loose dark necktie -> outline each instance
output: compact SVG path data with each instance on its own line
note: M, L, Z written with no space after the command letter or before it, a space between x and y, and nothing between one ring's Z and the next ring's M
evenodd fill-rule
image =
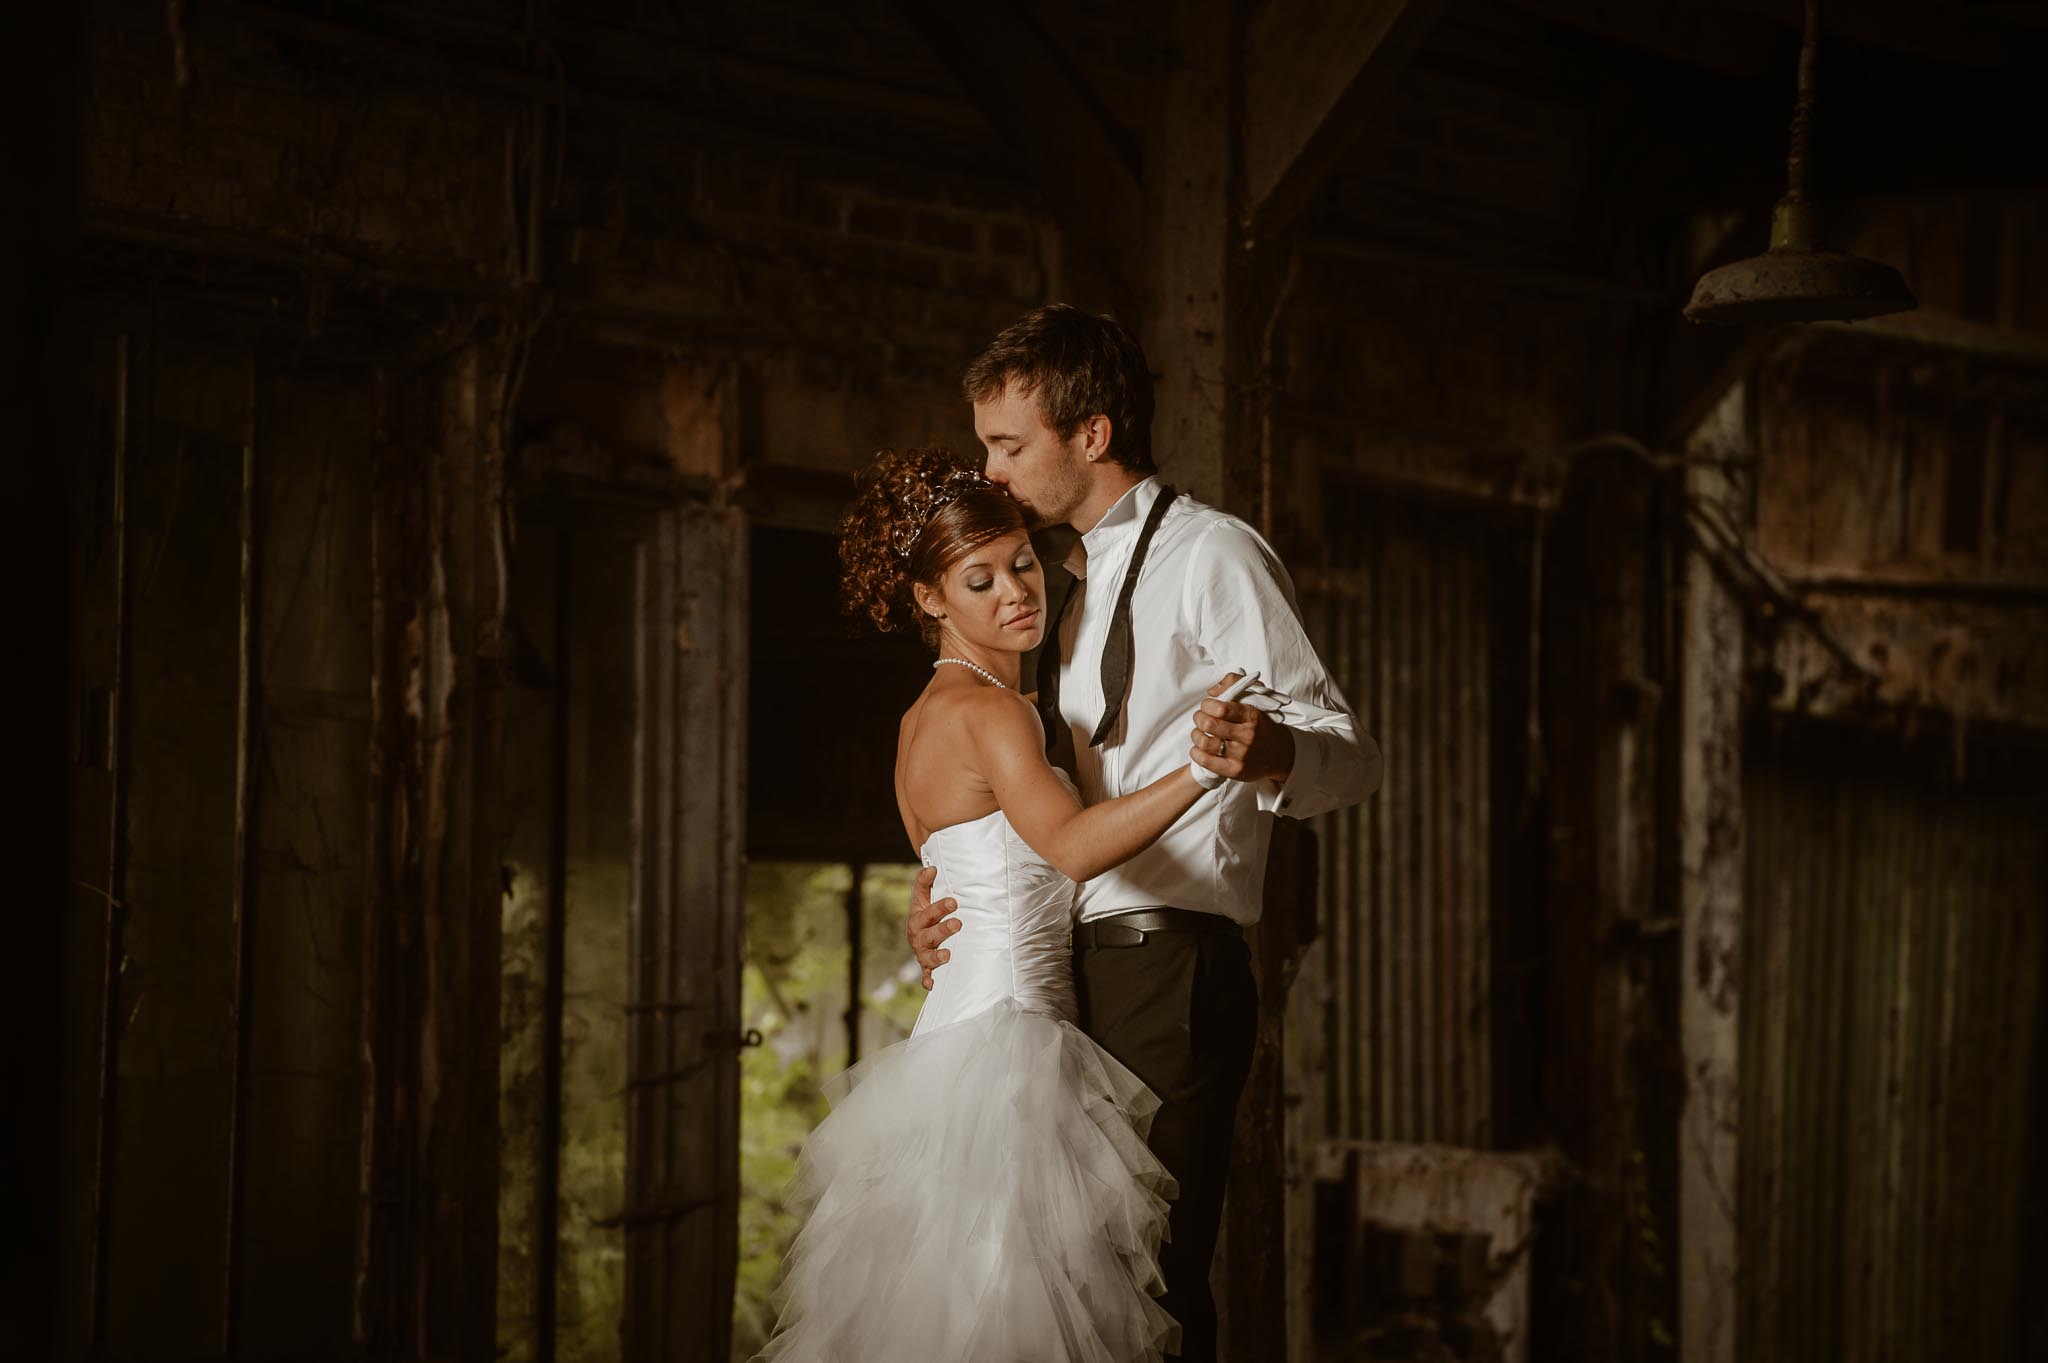
M1038 704L1045 732L1047 754L1055 750L1059 727L1063 722L1058 709L1061 650L1060 631L1064 615L1085 586L1085 578L1077 577L1070 582L1056 609L1047 632L1041 644L1036 666Z
M1162 484L1137 540L1119 590L1103 651L1101 672L1105 709L1090 741L1090 747L1099 747L1114 728L1120 716L1132 674L1133 630L1130 616L1132 599L1151 542L1170 505L1179 495L1174 488Z

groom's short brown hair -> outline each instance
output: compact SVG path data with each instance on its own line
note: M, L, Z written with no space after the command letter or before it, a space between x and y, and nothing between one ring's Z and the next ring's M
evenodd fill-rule
M1105 415L1112 425L1108 458L1139 475L1156 471L1150 443L1154 401L1150 370L1139 342L1111 317L1092 315L1071 305L1055 303L1033 309L998 335L966 368L962 386L970 404L995 400L1014 384L1021 395L1035 394L1047 425L1064 440L1094 415Z

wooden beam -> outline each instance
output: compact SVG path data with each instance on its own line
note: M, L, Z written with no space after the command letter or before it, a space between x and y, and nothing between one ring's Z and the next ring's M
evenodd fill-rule
M1677 1162L1643 1156L1671 1131L1665 1118L1664 1009L1655 981L1673 949L1660 924L1659 793L1669 678L1655 641L1665 593L1657 524L1662 475L1617 447L1575 462L1541 540L1540 648L1529 684L1539 687L1544 794L1534 833L1544 847L1540 921L1545 962L1540 1058L1543 1129L1575 1170L1546 1221L1571 1248L1571 1275L1601 1284L1599 1293L1559 1293L1549 1327L1582 1358L1646 1359L1658 1319L1668 1320L1666 1272L1658 1255L1644 1255L1635 1226L1671 1227L1676 1199L1662 1172Z
M1734 1363L1737 1353L1739 1246L1737 1215L1742 940L1744 877L1742 773L1745 631L1743 607L1727 590L1706 552L1687 550L1680 593L1681 651L1678 729L1681 953L1679 1023L1684 1085L1677 1154L1679 1204L1678 1267L1680 1357L1691 1363ZM1687 441L1688 453L1738 459L1752 455L1746 385L1737 383ZM1743 525L1749 493L1723 463L1700 463L1686 469L1687 496L1719 505L1734 524Z
M1237 74L1230 0L1188 0L1168 7L1163 46L1170 54L1158 83L1158 106L1151 147L1162 171L1146 181L1146 306L1140 335L1156 379L1155 455L1167 481L1209 503L1242 515L1246 508L1226 480L1230 402L1234 391L1228 374L1232 287L1246 256L1231 223L1230 191L1236 168L1230 113Z
M1981 322L1940 311L1917 309L1909 312L1857 322L1819 322L1808 324L1804 330L1842 335L1873 336L1903 344L1953 352L1989 360L2048 366L2048 334L2011 326Z
M1366 125L1369 116L1446 7L1447 0L1367 0L1334 7L1311 0L1270 0L1256 9L1246 26L1243 125L1243 225L1252 242L1279 236L1295 220Z

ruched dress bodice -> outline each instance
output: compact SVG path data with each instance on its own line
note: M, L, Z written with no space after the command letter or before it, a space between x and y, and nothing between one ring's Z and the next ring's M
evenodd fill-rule
M1070 949L1076 886L1020 837L1000 809L984 817L931 832L922 849L923 862L937 871L931 897L956 899L961 928L945 943L951 958L934 973L934 984L917 1019L913 1035L968 1018L1006 1001L1071 1022L1077 1018Z

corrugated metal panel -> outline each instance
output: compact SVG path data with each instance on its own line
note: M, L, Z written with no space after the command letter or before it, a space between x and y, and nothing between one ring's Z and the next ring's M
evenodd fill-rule
M1940 790L1887 745L1860 752L1809 733L1751 758L1746 783L1747 874L1741 1075L1740 1221L1745 1358L2004 1358L2020 1271L2022 1193L2027 1178L2029 1079L2039 1035L2048 866L2038 813L2009 792Z
M1386 785L1373 799L1319 821L1325 994L1325 1132L1330 1136L1487 1145L1491 1126L1490 1015L1491 556L1487 523L1479 517L1340 490L1331 497L1330 571L1305 577L1304 612L1320 653L1386 756Z

